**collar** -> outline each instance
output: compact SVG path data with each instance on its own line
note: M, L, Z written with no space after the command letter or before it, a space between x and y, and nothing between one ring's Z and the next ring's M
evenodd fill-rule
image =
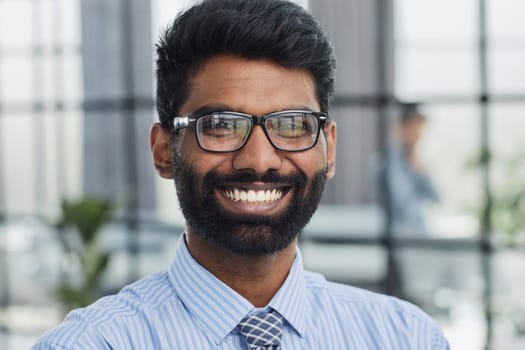
M182 235L178 243L178 247L173 262L169 268L168 273L170 282L177 296L200 326L202 331L217 345L221 343L227 335L231 333L245 316L255 308L249 301L218 279L195 260L188 251L185 241L185 235ZM306 290L302 260L298 250L296 257L285 281L267 306L282 315L287 322L303 337L305 329L305 318L307 305L306 300Z
M284 283L274 296L268 305L270 307L275 310L284 317L286 321L290 324L299 335L299 336L304 337L305 331L307 309L309 305L307 301L307 291L301 254L297 248L295 258L289 273Z

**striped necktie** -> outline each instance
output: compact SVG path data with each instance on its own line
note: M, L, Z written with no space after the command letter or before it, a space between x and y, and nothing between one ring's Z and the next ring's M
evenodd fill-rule
M283 330L282 332L283 321L282 316L275 312L260 311L246 316L239 324L241 334L243 335L250 350L281 350L281 345L280 347Z

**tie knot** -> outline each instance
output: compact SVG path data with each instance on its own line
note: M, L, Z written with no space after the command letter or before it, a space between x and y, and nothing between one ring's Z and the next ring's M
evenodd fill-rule
M239 324L241 334L244 336L250 350L280 349L283 321L282 316L275 312L269 312L261 311L249 315L242 320Z

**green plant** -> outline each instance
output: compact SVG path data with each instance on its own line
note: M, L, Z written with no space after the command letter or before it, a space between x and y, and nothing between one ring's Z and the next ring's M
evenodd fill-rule
M492 221L494 227L509 235L509 237L513 244L518 234L525 229L525 189L520 188L516 188L516 190L509 189L506 193L501 193L499 197L495 199L492 214Z
M101 280L109 262L110 255L101 251L97 239L100 230L111 218L114 211L114 205L109 201L92 197L87 197L74 201L62 200L61 216L56 225L59 239L62 247L69 259L78 261L80 266L80 275L78 281L67 280L57 287L57 294L67 307L74 308L88 305L99 296Z
M525 180L522 175L525 168L525 152L520 153L512 158L508 159L497 159L491 156L489 152L485 150L477 157L469 161L466 166L470 169L479 169L487 165L496 166L500 169L503 180L492 186L492 194L490 206L487 207L487 202L483 207L478 209L481 227L488 221L488 217L490 214L490 220L493 231L506 234L510 244L512 245L516 243L516 239L519 234L525 231Z
M510 235L511 243L515 243L516 236L525 230L525 181L522 176L525 165L525 152L507 161L505 165L505 180L498 190L494 200L494 207L492 213L492 220L495 227Z

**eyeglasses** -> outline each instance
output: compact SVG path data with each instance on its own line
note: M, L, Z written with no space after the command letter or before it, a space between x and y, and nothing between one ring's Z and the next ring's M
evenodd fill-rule
M269 141L276 149L293 152L308 150L316 145L321 128L328 121L328 114L321 112L314 112L306 110L286 110L258 116L229 111L207 112L203 113L178 116L174 118L173 125L175 131L192 126L194 129L198 145L204 150L212 152L232 152L241 149L246 143L255 125L261 125Z

